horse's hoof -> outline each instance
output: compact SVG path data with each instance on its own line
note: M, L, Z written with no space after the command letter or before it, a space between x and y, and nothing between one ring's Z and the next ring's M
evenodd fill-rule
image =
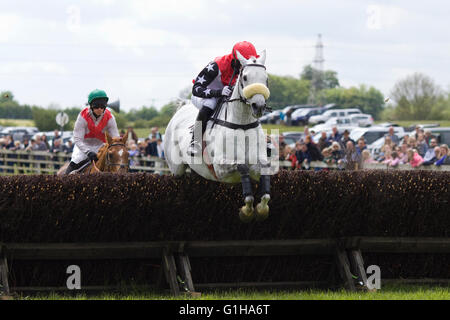
M256 207L256 221L263 221L267 219L269 214L269 207L266 203L266 205L264 205L261 203L259 203Z
M244 206L240 209L239 214L240 220L244 223L248 223L252 221L254 217L254 212L253 207L251 211L247 206Z
M256 206L256 219L257 221L261 221L266 220L269 214L269 208L268 203L270 200L270 195L268 194L264 194L261 198L261 199L260 203Z

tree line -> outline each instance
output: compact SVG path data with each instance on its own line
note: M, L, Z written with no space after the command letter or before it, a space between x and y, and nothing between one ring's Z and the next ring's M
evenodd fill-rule
M362 85L347 88L340 86L337 72L332 70L320 71L306 65L298 77L269 74L269 87L271 94L268 103L274 110L283 108L289 105L307 104L311 99L311 88L314 87L314 96L316 105L324 105L330 103L335 103L337 108L359 108L365 113L369 113L377 120L441 120L450 118L450 93L442 89L429 77L423 74L415 73L397 81L386 101L384 96L379 90L372 86ZM15 100L12 91L2 91L0 95L0 119L33 119L39 129L45 131L54 129L56 125L55 120L56 114L60 111L66 112L69 116L70 122L66 129L70 130L82 108L78 107L64 108L44 108L39 106L21 105ZM148 128L154 126L162 127L167 125L178 106L178 102L174 100L165 105L159 111L153 106L143 106L138 109L132 109L128 112L114 113L118 124L121 129L131 125L136 128ZM181 94L186 98L190 98L190 88L185 88Z

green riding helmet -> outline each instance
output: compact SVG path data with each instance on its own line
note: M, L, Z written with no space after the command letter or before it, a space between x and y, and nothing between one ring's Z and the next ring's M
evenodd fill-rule
M92 101L96 99L106 99L106 103L109 99L105 91L104 90L96 89L89 94L88 99L88 104L91 104Z

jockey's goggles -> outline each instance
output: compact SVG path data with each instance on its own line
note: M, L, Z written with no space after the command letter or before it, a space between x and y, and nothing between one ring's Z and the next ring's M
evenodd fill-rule
M106 109L107 105L105 104L98 103L94 103L92 106L93 109Z

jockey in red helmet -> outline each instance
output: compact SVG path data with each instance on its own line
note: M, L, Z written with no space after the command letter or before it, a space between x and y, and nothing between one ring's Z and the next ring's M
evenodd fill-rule
M202 138L206 128L207 122L213 113L218 101L222 97L227 97L231 95L232 91L230 87L235 84L241 66L236 53L237 50L247 59L254 57L259 58L255 48L250 42L244 41L236 43L233 47L232 53L221 57L217 57L206 66L193 81L192 98L192 103L200 110L197 117L193 131L191 143L187 152L189 156L195 156L202 150L201 141L195 141L194 132L197 132L198 127L201 126L202 134Z

